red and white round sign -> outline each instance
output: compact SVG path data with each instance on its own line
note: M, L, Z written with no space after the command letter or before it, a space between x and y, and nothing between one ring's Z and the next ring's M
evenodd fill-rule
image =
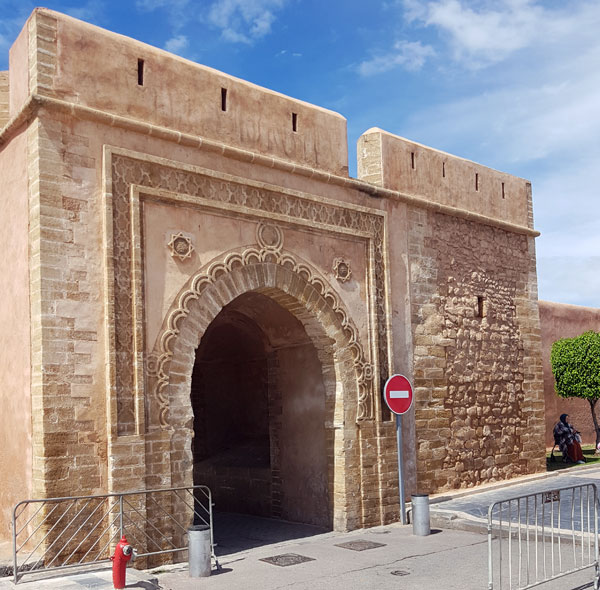
M404 414L410 409L413 399L413 394L412 387L408 379L402 375L397 374L391 376L386 382L384 390L384 398L390 410L395 414Z

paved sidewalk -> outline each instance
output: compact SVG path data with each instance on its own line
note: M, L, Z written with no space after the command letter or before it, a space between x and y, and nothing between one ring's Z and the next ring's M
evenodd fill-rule
M227 556L222 561L222 572L202 580L191 580L183 567L158 575L161 590L192 590L200 587L215 590L272 590L288 588L296 590L374 589L383 590L402 588L408 590L435 588L442 581L445 590L478 590L486 587L486 538L482 535L457 531L440 531L428 537L414 537L410 526L393 525L346 533L329 533L296 542L288 542L257 548ZM261 560L266 558L290 554L312 559L296 565L280 566ZM471 564L468 584L457 565L461 562ZM359 549L372 542L378 545L360 551L338 546L345 543L352 543Z
M51 577L46 576L42 577L33 574L27 575L16 585L12 582L12 577L0 579L0 590L109 590L113 590L111 564L99 569L95 568L84 573L72 574L61 573ZM160 590L158 583L157 576L149 572L139 571L128 569L126 579L127 589Z
M580 468L538 479L533 478L505 483L501 487L481 489L467 495L461 491L446 498L432 498L432 526L439 528L426 538L412 535L412 527L398 524L347 533L321 532L313 527L250 517L235 520L222 514L217 524L218 552L221 569L208 578L191 579L183 566L166 566L155 571L143 572L127 569L127 588L151 590L344 590L397 590L427 590L442 587L446 590L482 590L487 588L487 537L483 534L487 507L495 500L587 482L600 483L600 468ZM81 574L42 579L28 574L16 588L8 578L0 579L0 590L112 590L110 564L101 569ZM545 590L583 590L592 587L593 570L589 569L540 586ZM307 559L295 564L281 565L294 560L289 554ZM350 549L339 545L352 543ZM274 563L263 560L274 557Z
M410 526L393 525L342 534L331 533L297 543L289 542L284 544L253 549L247 552L229 556L222 562L223 572L204 579L189 579L186 568L178 568L157 575L161 590L260 590L433 590L439 588L446 590L483 590L487 588L487 540L484 535L455 530L437 531L427 537L414 537ZM582 590L592 587L592 571L587 570L542 586L546 590ZM266 557L290 553L311 557L314 561L281 567L262 561ZM338 544L358 540L381 543L385 546L359 551L342 548Z
M600 467L594 466L583 466L549 473L537 478L528 477L521 480L502 482L495 486L480 487L477 491L465 494L464 490L458 491L454 496L446 494L433 499L430 507L433 526L480 532L485 532L487 525L487 512L490 505L497 501L512 497L528 495L545 491L590 483L596 484L600 493Z

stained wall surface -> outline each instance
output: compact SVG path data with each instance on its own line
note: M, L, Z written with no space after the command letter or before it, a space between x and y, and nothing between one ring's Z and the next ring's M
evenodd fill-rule
M32 485L32 448L30 370L31 338L29 286L28 241L29 209L28 205L27 138L25 129L21 129L11 143L0 148L0 235L4 236L3 247L4 256L0 278L0 337L0 395L2 411L0 415L0 462L4 474L0 488L0 530L8 532L11 519L11 509L17 502L30 497Z
M60 18L57 30L60 42L57 48L57 58L61 64L60 77L54 79L51 92L44 88L42 93L106 112L121 115L244 148L260 153L274 155L338 174L347 172L346 121L340 115L264 89L247 82L180 58L149 46L72 19ZM93 74L88 68L89 56L96 56ZM114 87L129 88L127 92L114 92Z
M341 116L252 85L45 9L36 9L11 51L10 114L25 122L31 181L28 188L29 235L14 242L28 248L31 297L29 324L36 340L30 347L33 437L31 494L39 497L186 485L193 483L194 408L190 398L197 348L214 318L236 298L257 291L299 321L309 340L293 351L284 349L292 336L281 327L261 326L267 341L280 352L282 384L291 394L281 397L281 424L286 424L288 452L299 455L306 438L314 445L301 469L287 469L280 490L300 508L309 505L312 491L297 475L315 470L314 484L327 489L329 502L317 516L339 530L392 522L399 518L395 426L379 395L387 376L399 371L415 381L415 409L403 417L407 495L414 491L434 493L543 470L544 417L531 192L527 182L372 129L359 140L359 180L347 178L346 127ZM13 125L5 132L4 141L20 145ZM310 376L301 383L285 381L304 374Z
M552 345L556 340L563 338L572 338L590 330L600 332L600 309L552 302L539 301L542 342L542 352L544 379L546 446L550 447L554 445L553 434L553 428L562 413L569 413L569 420L582 434L582 441L587 444L595 444L596 438L589 402L574 398L562 398L556 394L554 377L551 369L550 356Z

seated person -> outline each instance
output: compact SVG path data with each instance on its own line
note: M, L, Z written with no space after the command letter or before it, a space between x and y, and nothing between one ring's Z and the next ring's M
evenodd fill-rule
M558 422L555 426L553 431L555 440L558 445L563 456L563 461L567 462L569 461L580 464L585 462L580 444L581 440L579 434L570 423L567 422L568 414L562 414Z

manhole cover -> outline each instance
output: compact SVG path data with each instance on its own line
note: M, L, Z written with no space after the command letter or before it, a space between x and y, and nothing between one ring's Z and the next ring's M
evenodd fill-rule
M260 560L274 565L283 567L287 566L294 565L314 560L315 559L297 554L290 553L288 554L283 554L261 559Z
M391 572L392 575L397 576L404 576L409 575L410 572L402 570L395 570Z
M357 540L338 544L335 546L356 551L362 551L379 547L387 546L381 543L369 541L361 540Z

